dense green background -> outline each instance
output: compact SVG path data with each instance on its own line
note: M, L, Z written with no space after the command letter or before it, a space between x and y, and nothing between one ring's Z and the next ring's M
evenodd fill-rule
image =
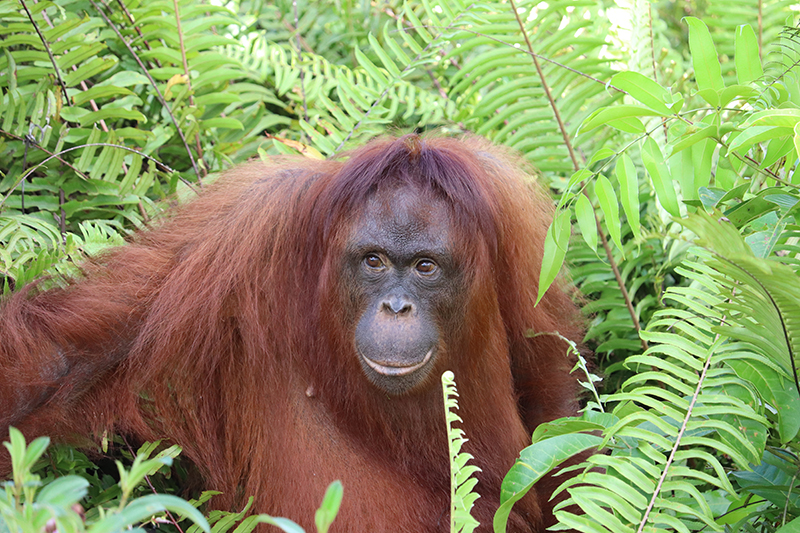
M590 399L582 418L541 427L508 480L526 487L568 452L603 445L608 453L593 456L586 471L569 483L571 509L558 512L562 524L583 531L800 531L798 435L800 412L796 360L800 344L800 249L798 153L800 149L800 36L796 27L800 6L788 1L487 1L475 2L260 1L116 0L0 0L0 280L6 293L43 274L72 274L79 259L114 243L161 212L171 201L190 197L221 170L252 157L301 151L308 157L328 157L384 132L438 129L446 133L475 132L520 151L554 193L559 209L547 243L541 290L552 281L564 260L586 300L589 334L601 380L579 369ZM130 507L129 497L149 490L131 487L162 463L147 463L118 486L107 468L68 448L31 453L26 465L17 441L18 476L0 497L0 531L39 531L52 512L61 531L114 531L149 514L114 513ZM31 481L30 467L49 480L58 472L73 472L91 483L80 489L63 482L40 500L20 485ZM86 524L69 507L82 491L88 491ZM209 518L223 532L243 516L215 513ZM515 494L507 492L494 527L500 531ZM155 477L159 490L173 491L176 482ZM182 512L181 504L161 499L156 504ZM102 523L106 512L119 520Z

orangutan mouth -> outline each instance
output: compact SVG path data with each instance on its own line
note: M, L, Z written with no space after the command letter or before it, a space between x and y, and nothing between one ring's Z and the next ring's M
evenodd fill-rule
M418 370L426 365L430 360L433 354L434 350L432 347L426 354L421 362L409 366L400 364L380 363L374 361L362 354L362 358L366 364L376 372L382 375L389 376L403 376L408 375Z

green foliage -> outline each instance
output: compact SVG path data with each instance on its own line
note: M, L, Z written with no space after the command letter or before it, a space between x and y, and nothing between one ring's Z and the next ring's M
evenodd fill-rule
M71 533L112 533L124 531L145 532L139 525L169 522L177 525L176 517L190 520L192 524L187 531L191 533L223 533L235 527L235 533L250 533L261 523L273 525L287 533L304 533L303 529L291 520L263 515L247 515L253 500L240 512L212 511L206 520L197 508L219 493L211 491L204 492L199 499L188 501L170 494L143 494L141 486L145 481L153 488L153 475L171 465L181 450L176 445L162 450L150 459L149 455L161 447L158 442L143 444L127 470L119 460L114 461L119 480L99 479L88 472L95 467L83 455L70 448L48 449L49 439L44 437L37 438L27 446L21 432L11 427L9 442L4 443L11 456L13 472L12 479L2 484L4 492L0 493L0 533L20 532L37 533L56 530ZM326 533L338 514L343 494L342 484L335 480L328 488L315 518L317 533ZM35 472L42 471L45 451L49 454L46 460L54 469L80 472L53 478L49 472L45 479ZM84 511L81 500L93 506Z
M166 494L152 494L131 499L132 491L149 475L163 467L171 464L172 456L179 452L175 448L168 450L151 459L143 455L136 458L128 471L117 461L120 477L119 486L121 495L116 506L103 508L99 514L82 516L83 511L78 502L86 496L89 482L82 477L71 475L59 477L43 487L39 476L31 471L48 446L49 438L39 437L27 446L21 432L11 427L10 441L3 444L11 454L13 473L12 480L3 483L4 490L0 495L0 531L35 533L58 530L68 533L110 533L126 531L165 512L171 512L188 518L206 533L210 533L210 527L199 511L187 502L175 496ZM137 526L133 531L145 531Z
M468 441L464 435L464 431L452 424L463 421L454 411L458 409L456 385L452 371L446 371L441 376L447 429L451 476L450 485L450 531L454 533L459 532L470 533L481 524L471 516L470 512L475 502L480 496L474 490L478 482L472 475L481 470L477 467L466 463L474 457L467 452L461 452L462 445Z
M632 354L607 366L607 371L621 374L617 384L560 435L568 444L580 449L591 430L600 433L605 451L572 468L580 473L560 486L568 495L557 507L558 528L595 532L654 531L792 531L800 511L791 492L798 465L794 451L800 420L800 387L796 369L800 315L795 237L798 196L795 174L798 154L796 101L787 87L794 79L793 37L782 44L787 52L779 78L766 78L753 29L742 25L734 36L737 58L723 69L709 29L700 19L685 18L694 82L685 84L686 97L640 73L626 70L609 79L637 102L597 109L582 123L581 132L609 128L617 131L570 180L560 205L574 208L579 230L587 234L567 257L579 263L574 275L584 292L599 296L586 307L604 314L589 331L590 338L608 339L598 350ZM597 240L585 197L590 200L617 250L606 255L620 264L620 278L629 290L622 294L611 272L596 269ZM639 318L644 305L652 310L640 335L647 348L641 353L619 334L631 331L630 318ZM630 281L644 278L647 264L658 269L656 300ZM520 457L536 457L537 440ZM567 247L569 236L562 236L557 245ZM519 474L517 467L508 474L507 483ZM638 306L623 311L626 300ZM619 203L627 220L620 218Z

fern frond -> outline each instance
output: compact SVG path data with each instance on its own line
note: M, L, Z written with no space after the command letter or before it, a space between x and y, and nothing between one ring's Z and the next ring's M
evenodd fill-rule
M756 257L730 224L715 221L706 215L693 215L681 222L698 236L698 243L711 252L704 262L719 291L718 307L726 312L726 321L715 327L714 331L741 342L758 356L737 359L730 364L738 373L755 379L754 373L761 376L757 381L767 386L760 390L766 402L775 408L782 421L779 425L781 442L793 439L800 428L800 415L796 409L800 405L797 360L800 355L800 278L790 267L779 262ZM793 399L788 402L786 385L793 382Z
M460 452L462 446L467 440L462 429L456 427L452 424L463 421L454 411L458 408L456 387L453 372L447 371L441 376L447 429L451 476L450 515L450 531L454 533L461 532L470 533L481 524L469 514L475 502L480 496L473 490L478 482L472 475L481 470L477 467L466 463L473 458L470 454Z
M562 134L533 61L527 52L524 39L514 13L510 8L500 11L490 6L477 5L471 12L466 31L457 34L461 39L449 57L460 57L463 64L452 80L451 96L458 104L460 112L454 118L480 134L520 150L544 172L572 173L573 169ZM584 30L597 20L589 15L594 8L585 3L562 0L545 4L532 1L518 3L517 7L525 24L525 30L541 63L543 72L567 131L574 135L581 120L588 114L589 102L598 105L606 105L614 99L597 80L610 78L611 70L607 61L598 57L604 42Z
M707 247L715 246L714 254L700 252L704 261L686 262L679 272L692 281L692 286L669 288L663 299L674 306L657 312L642 335L651 347L644 353L627 358L625 366L634 374L625 381L620 391L602 398L607 405L614 405L613 417L604 427L603 438L610 453L591 457L583 466L590 468L561 485L570 497L556 508L561 525L583 531L665 531L720 530L716 508L710 504L723 494L730 503L739 499L726 471L732 464L742 472L760 463L766 441L765 402L772 410L786 410L785 397L777 398L769 387L762 388L752 375L759 374L762 383L776 384L787 377L785 347L783 359L778 357L783 337L775 332L792 331L799 312L773 294L776 303L770 311L765 289L783 287L777 283L800 285L789 267L755 258L735 229L721 225L707 217L692 215L687 224ZM579 515L568 510L568 505L577 505L586 515ZM796 418L784 412L788 431ZM792 300L794 292L787 292L786 298ZM754 334L765 327L764 335ZM746 263L750 273L741 270Z

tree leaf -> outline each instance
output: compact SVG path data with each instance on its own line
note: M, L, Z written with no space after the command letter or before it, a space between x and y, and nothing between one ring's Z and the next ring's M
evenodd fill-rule
M645 141L642 148L642 157L643 163L652 180L658 198L662 206L667 212L676 217L680 217L680 209L677 201L677 197L669 170L663 160L663 156L658 146L652 138L648 137Z
M752 27L748 24L744 24L736 27L735 40L735 62L738 84L745 85L762 77L763 73L756 36Z
M581 133L584 133L600 126L605 125L612 121L626 118L644 116L666 116L672 113L661 113L646 107L634 105L616 105L609 107L601 108L590 115L583 123L580 128Z
M689 44L695 76L699 89L711 89L719 92L725 87L721 72L721 68L718 58L717 52L707 26L704 22L694 17L683 17L689 28Z
M598 239L597 230L594 214L594 210L587 196L583 194L578 194L575 206L576 219L583 238L592 250L596 251Z
M630 157L626 154L622 154L616 165L615 172L616 177L620 186L621 198L620 199L630 227L633 232L636 239L641 239L640 217L639 210L640 205L639 200L639 186L637 172L634 164Z
M560 435L540 441L524 449L515 463L506 475L502 483L501 494L501 504L494 516L493 524L495 532L505 532L509 515L514 504L530 491L535 483L556 466L574 455L598 446L603 442L602 438L594 435L578 433Z
M567 249L569 245L570 231L570 216L568 211L564 210L557 213L546 235L543 254L542 265L542 270L539 279L537 302L538 303L557 276L563 264Z
M653 80L637 72L631 71L625 71L616 74L612 77L610 83L619 88L626 91L633 97L654 111L662 115L669 115L673 113L664 102L672 100L669 91Z
M618 248L622 251L622 245L620 231L619 206L615 192L609 180L604 175L598 177L595 187L595 191L597 195L600 206L604 214L604 218L608 229L612 239Z

